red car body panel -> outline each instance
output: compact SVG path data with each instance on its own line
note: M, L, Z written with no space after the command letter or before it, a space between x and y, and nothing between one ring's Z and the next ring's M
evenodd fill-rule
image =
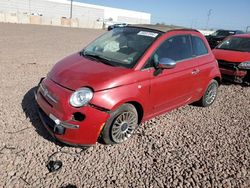
M213 54L214 54L216 59L220 60L224 60L224 61L240 63L242 62L249 61L250 59L250 53L248 52L243 52L227 50L215 49L213 50Z
M107 89L115 87L122 85L124 81L127 82L127 79L130 79L130 77L125 77L123 76L132 71L133 70L120 67L116 67L108 66L104 64L85 58L79 55L79 53L75 53L65 58L57 63L52 69L48 75L49 78L63 86L70 89L75 90L81 87L86 86L92 86L94 91L98 91L103 89ZM116 77L116 80L112 79Z
M74 54L62 60L53 67L47 78L43 80L42 84L46 87L48 91L59 103L54 103L42 95L39 87L37 94L37 101L39 106L48 116L51 114L62 120L70 123L79 125L79 129L66 129L65 134L61 135L53 133L55 137L64 142L82 145L88 145L95 144L102 128L109 117L109 112L114 110L123 104L128 102L137 104L143 111L142 121L147 120L157 115L164 113L173 109L198 100L202 97L210 81L215 78L220 79L221 77L218 66L206 40L199 32L186 30L177 30L168 32L159 37L148 49L140 59L137 64L133 69L129 69L118 67L114 67L93 61L83 57L78 54ZM155 69L153 68L142 69L149 58L162 42L168 38L175 35L182 35L184 34L194 35L201 38L207 46L208 54L188 59L178 63L174 69L165 69L162 73L157 76L154 75ZM69 99L74 90L84 86L91 87L94 91L94 96L88 105L80 108L72 107L69 103ZM76 112L80 112L86 116L83 122L72 121L72 115Z

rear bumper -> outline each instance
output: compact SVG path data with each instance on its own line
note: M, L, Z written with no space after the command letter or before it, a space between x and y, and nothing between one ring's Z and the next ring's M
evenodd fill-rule
M55 138L62 142L67 144L74 145L88 146L96 144L98 138L103 126L109 117L109 114L98 109L89 106L85 106L81 108L74 108L70 106L68 102L62 102L67 100L60 99L59 103L64 103L62 104L53 104L50 100L49 103L40 91L39 87L36 93L35 92L35 96L38 106L38 112L41 120L43 124L51 135ZM65 88L61 88L58 85L47 80L45 82L47 86L56 88L58 97L64 95L59 92L64 92ZM72 118L74 113L79 112L84 114L85 118L81 121L77 121Z

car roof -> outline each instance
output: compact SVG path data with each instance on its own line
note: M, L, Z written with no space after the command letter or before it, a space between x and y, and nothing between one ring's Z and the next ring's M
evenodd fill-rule
M230 36L233 37L239 37L246 38L250 38L250 34L237 34L235 35Z
M159 31L164 33L174 30L183 30L194 31L198 32L197 30L193 29L185 28L180 26L168 25L161 25L145 24L133 24L135 25L130 25L127 27L134 27L147 29Z
M115 23L117 24L113 24L116 25L126 25L126 23Z
M238 31L236 30L224 29L219 29L217 30L215 31Z

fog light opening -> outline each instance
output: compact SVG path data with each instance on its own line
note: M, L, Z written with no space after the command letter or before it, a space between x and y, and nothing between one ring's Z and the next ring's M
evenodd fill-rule
M73 115L73 120L81 122L82 121L85 119L85 115L80 112L75 112Z

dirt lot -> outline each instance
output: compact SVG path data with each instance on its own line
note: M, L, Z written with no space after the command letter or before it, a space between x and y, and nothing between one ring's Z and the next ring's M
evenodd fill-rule
M125 144L112 146L106 146L99 144L85 151L78 148L64 147L54 141L43 128L35 110L34 99L32 92L41 77L46 75L56 61L71 53L81 49L89 41L104 31L27 25L0 24L0 124L1 128L0 135L0 187L66 187L71 184L80 187L208 187L250 187L250 87L244 87L237 85L221 85L218 100L210 108L202 108L191 106L187 106L155 118L141 125L133 138ZM62 170L49 174L46 166L49 156L54 160L61 160L63 164Z

